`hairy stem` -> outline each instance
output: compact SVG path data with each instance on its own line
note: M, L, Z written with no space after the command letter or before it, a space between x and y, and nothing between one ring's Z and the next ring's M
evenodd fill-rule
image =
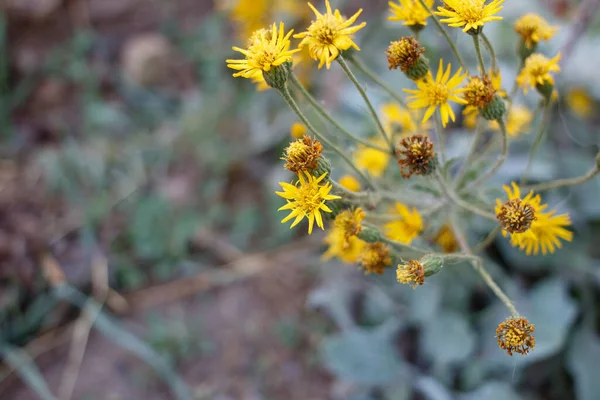
M354 66L362 73L379 86L391 97L402 106L407 108L406 102L404 100L400 95L389 88L388 85L360 60L354 56L348 61Z
M479 38L479 35L472 35L473 40L479 64L481 71L482 74L485 75L487 74L485 64L482 55Z
M365 102L373 119L375 122L379 131L389 146L391 154L395 154L395 149L391 137L391 135L387 135L383 126L377 114L364 89L358 81L355 76L350 69L344 58L343 58L341 54L336 58L338 62L346 74L352 82Z
M291 95L287 86L287 84L283 89L278 91L290 107L309 130L313 134L329 148L339 155L371 188L376 188L376 186L370 177L357 167L349 158L344 151L343 151L326 138L326 137L316 130L300 109L296 102Z
M374 144L355 136L348 131L339 124L325 109L306 89L299 81L296 76L292 73L290 76L292 84L301 92L306 99L317 112L324 118L332 124L341 132L347 137L352 140L365 146L387 153L389 150Z
M474 247L473 252L474 254L478 254L480 252L484 250L493 243L498 234L500 233L502 229L500 225L498 225L479 243Z
M547 99L540 124L530 152L528 162L522 177L520 184L523 185L527 183L528 176L531 171L532 165L540 145L542 144L545 134L548 123L550 119L551 111L551 101Z
M479 34L483 40L484 44L488 51L489 51L492 62L492 70L494 71L498 71L497 59L495 51L490 41L483 31Z
M437 138L436 143L439 149L439 156L440 164L443 165L445 164L446 156L445 145L442 132L443 132L443 126L442 124L440 110L438 109L435 116L435 130Z
M472 143L470 150L463 163L454 180L456 189L457 187L458 189L461 185L469 166L474 160L476 158L477 150L483 138L484 130L484 123L481 118L478 118L475 134Z
M453 203L461 208L474 214L493 221L497 221L495 215L487 211L482 210L459 197L444 181L444 179L439 171L440 170L436 170L436 178L438 182L441 189L449 200Z
M557 188L577 185L582 184L586 182L594 177L600 173L600 170L598 166L594 166L589 172L579 177L563 179L556 180L552 181L529 186L522 188L524 192L534 191L538 192Z

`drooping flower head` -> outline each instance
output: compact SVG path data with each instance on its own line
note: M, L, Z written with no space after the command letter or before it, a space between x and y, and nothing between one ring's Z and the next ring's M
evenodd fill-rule
M295 141L291 142L289 146L285 149L282 159L286 161L285 168L293 172L298 173L305 171L311 171L317 168L320 157L323 150L322 144L318 140L310 138L309 136L304 136L304 137Z
M338 182L341 186L348 190L352 192L357 192L361 189L361 185L359 181L353 176L349 175L345 175L341 177L340 178Z
M444 72L443 62L441 59L435 80L430 72L425 79L416 82L418 89L414 90L408 89L403 90L413 95L408 98L413 101L407 103L409 107L414 109L427 108L424 115L423 124L432 116L438 107L440 108L442 123L445 128L449 119L455 122L455 115L449 103L451 101L461 104L466 104L465 100L458 95L466 90L457 88L467 75L462 73L462 68L459 68L452 78L450 78L451 68L451 64L449 64Z
M388 238L404 244L410 244L414 238L420 234L423 228L423 223L421 215L416 208L409 209L405 204L396 201L394 208L391 212L397 219L387 223L384 226L384 233Z
M392 262L391 254L389 248L384 244L380 242L366 244L359 257L359 261L361 268L363 268L366 274L374 273L379 275L383 274L385 268L387 268Z
M333 212L326 204L326 201L338 199L341 197L330 194L332 187L330 182L323 185L319 184L325 179L327 173L316 178L306 171L303 172L298 174L299 181L294 185L283 182L279 182L284 191L275 193L287 200L287 204L277 210L291 210L290 214L280 222L284 223L295 217L295 219L290 227L294 227L306 217L309 223L308 232L311 235L315 220L319 228L324 229L323 221L321 211L326 212Z
M396 273L398 282L403 284L410 285L414 289L418 286L424 284L425 276L424 266L418 261L414 260L409 260L407 263L398 265Z
M497 20L502 20L502 17L496 15L503 7L504 0L492 0L489 4L485 4L487 0L443 0L444 6L438 6L438 10L435 14L446 18L439 21L447 24L452 27L457 27L462 28L463 32L467 32L471 30L477 30L485 25L485 23Z
M516 32L520 35L527 48L530 49L534 48L540 41L547 41L551 39L558 30L558 27L552 26L544 19L536 13L528 13L519 18L515 23L514 28Z
M535 346L535 339L533 333L536 327L525 318L521 317L515 318L513 317L501 322L496 329L496 336L499 347L507 352L511 356L515 353L524 355L529 353Z
M361 50L352 39L352 35L359 30L366 26L366 21L355 26L351 26L362 12L362 8L348 19L342 16L339 10L332 11L329 0L326 0L326 14L321 14L310 2L308 4L315 14L316 18L307 29L307 31L294 35L295 38L303 38L298 47L308 46L311 57L319 62L319 69L325 64L328 70L332 63L338 56L341 51L347 50L352 47L357 50Z
M392 15L388 16L388 20L393 21L402 21L404 26L416 27L418 30L427 25L427 20L431 15L427 9L417 0L398 0L395 2L392 1L388 2ZM430 8L433 7L434 0L425 0L425 4Z
M529 131L533 116L532 112L525 106L521 105L512 105L507 113L506 124L507 136L515 138ZM500 128L496 121L490 121L490 128L499 132Z
M413 174L420 175L429 175L434 171L437 164L434 151L434 144L427 136L421 135L413 135L401 140L396 150L398 158L398 164L400 167L403 178L410 178Z
M249 41L246 49L242 49L234 46L233 50L240 52L246 57L242 60L228 59L226 61L229 68L239 71L233 74L234 77L242 77L250 79L256 79L258 75L272 70L273 68L292 61L292 55L299 50L289 50L290 44L289 39L293 32L291 29L286 35L284 29L284 24L280 23L279 28L273 23L271 30L262 29L255 31Z
M539 88L548 84L554 86L555 82L551 73L558 72L560 71L560 67L558 64L561 58L561 54L559 52L554 58L550 59L539 53L534 53L525 60L525 64L517 78L518 85L524 88L524 92L527 93L529 88Z
M557 215L555 210L546 213L548 205L542 203L540 194L535 195L532 191L522 199L519 186L513 182L512 187L504 186L509 201L520 200L509 205L511 209L507 211L507 217L515 214L514 223L512 217L505 219L509 229L512 223L515 228L513 233L504 228L502 232L505 237L510 234L510 241L511 245L525 251L527 255L537 255L541 249L542 254L553 253L558 248L562 247L561 240L571 241L574 234L565 228L571 224L568 213ZM495 210L497 215L502 214L504 203L497 198ZM526 225L530 225L526 230L520 232ZM519 215L523 218L522 223L518 220Z
M376 178L381 177L389 164L390 154L373 148L359 145L354 153L354 162L358 168L368 171L370 175ZM386 143L382 140L376 139L372 141L375 144L379 144Z

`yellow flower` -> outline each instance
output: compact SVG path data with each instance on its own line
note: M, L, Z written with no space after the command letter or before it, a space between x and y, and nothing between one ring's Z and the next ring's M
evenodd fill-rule
M332 186L329 182L324 185L318 184L326 177L326 173L317 178L305 171L298 175L299 181L294 185L283 182L279 182L284 191L275 193L287 200L287 204L277 210L291 210L290 214L280 222L284 223L295 217L290 229L294 227L306 217L309 223L308 232L311 235L315 219L319 228L324 229L321 211L328 212L333 212L326 204L326 200L333 200L341 198L335 195L330 194Z
M299 122L295 122L291 125L290 130L290 135L295 138L299 139L306 135L307 129L305 125Z
M554 58L550 59L546 58L543 54L538 53L534 53L525 60L525 64L517 78L518 85L524 88L524 92L528 93L528 87L534 88L538 86L543 86L548 83L549 84L554 85L554 79L551 73L560 71L560 67L558 63L561 58L561 54L559 52Z
M590 96L588 92L583 88L576 88L569 91L565 99L572 112L580 118L584 119L590 116L593 110L593 100Z
M318 140L310 138L309 136L303 136L303 137L292 142L290 144L285 150L282 159L287 161L283 167L295 173L299 173L302 171L311 171L317 168L323 149L322 145Z
M506 128L508 136L513 137L517 137L524 133L528 133L531 123L533 119L533 115L527 107L520 105L513 105L508 111L506 123ZM489 125L491 129L498 131L500 130L497 121L490 121Z
M257 91L262 92L267 90L271 88L270 87L265 80L263 75L261 73L256 75L251 78L252 81L256 86Z
M389 239L406 244L410 244L414 238L419 235L423 228L422 217L416 208L409 209L406 205L396 201L395 207L391 212L399 218L395 221L389 222L384 225L384 230L385 234Z
M478 107L476 108L482 109L491 102L494 98L496 91L489 76L483 74L483 77L475 76L469 77L468 82L465 87L463 96L468 105Z
M382 119L385 131L388 132L393 133L399 130L403 136L407 136L416 133L420 130L425 130L430 129L430 123L423 124L420 129L416 122L420 119L419 113L414 110L405 108L394 102L390 102L385 104L381 107Z
M343 187L348 190L353 192L357 192L361 189L361 185L359 181L354 177L350 175L344 175L339 179L338 183Z
M493 15L497 13L502 9L504 0L494 0L490 3L486 5L486 0L443 0L444 7L438 6L438 10L435 14L446 18L439 21L447 24L452 27L463 27L463 33L473 29L477 29L484 26L485 23L497 20L502 20L502 17Z
M384 271L392 262L391 254L389 249L385 244L378 242L374 243L370 243L365 246L359 257L360 266L365 270L365 274L375 273L381 275Z
M366 244L367 243L357 238L356 236L346 237L345 232L341 229L334 226L328 232L324 240L325 243L329 246L327 250L323 255L323 259L327 260L333 257L336 257L344 262L351 263L357 262Z
M354 161L357 167L368 171L375 178L381 177L389 164L390 156L388 153L375 149L360 145L354 153ZM373 140L374 143L379 143L383 142L383 138L381 141L377 140Z
M462 74L462 68L459 68L452 78L450 78L451 64L448 64L446 71L443 70L443 62L441 59L435 80L434 81L430 72L425 79L416 82L418 89L416 90L405 89L403 90L414 95L408 98L412 101L407 105L413 109L427 108L422 122L424 123L429 120L439 106L443 125L445 127L449 119L455 122L455 115L451 107L448 102L451 101L461 104L466 104L465 100L458 96L465 89L457 89L464 79L467 74Z
M425 26L427 25L427 19L430 15L429 11L420 4L419 0L397 0L398 4L391 1L389 2L390 12L394 15L388 16L388 20L393 21L403 21L403 25L410 26L418 25ZM425 4L430 8L433 7L434 0L425 0Z
M436 234L434 238L435 243L439 245L445 253L452 253L456 251L459 247L459 245L454 234L454 233L448 224L443 224L439 230Z
M345 210L336 216L334 222L334 227L342 230L345 234L347 238L358 235L362 229L362 221L365 217L365 213L360 207L353 210Z
M529 13L524 15L515 22L514 29L522 38L527 48L532 49L538 42L550 40L558 30L558 27L551 26L547 21L537 14L533 13Z
M321 14L311 3L307 3L316 15L316 20L312 22L305 32L294 35L295 38L303 38L298 47L308 46L312 59L320 61L318 68L321 68L325 63L328 70L332 62L336 59L341 51L351 48L360 49L352 39L352 34L366 26L366 21L356 26L351 26L362 12L362 8L356 13L351 18L347 19L341 15L339 10L332 11L329 0L326 0L326 5L327 13Z
M541 198L539 194L534 195L532 191L522 199L519 186L513 182L512 187L504 186L509 201L518 199L534 208L535 218L527 230L521 233L514 233L510 234L510 239L511 245L525 251L527 255L537 255L541 249L543 255L549 253L554 253L555 249L563 246L560 240L572 241L573 233L564 228L570 225L570 219L568 214L564 214L556 215L556 211L544 212L549 205L541 203ZM495 210L497 214L501 212L503 203L497 198ZM506 237L509 233L504 229L502 234Z
M245 60L240 60L230 59L226 60L228 68L240 71L233 74L234 77L240 77L254 79L264 71L268 72L273 68L278 66L286 62L292 61L292 54L300 50L289 50L290 44L290 37L294 30L290 30L286 35L284 32L284 24L280 22L279 29L273 23L271 31L264 29L260 29L253 34L249 41L247 49L243 49L234 46L233 50L240 52L245 56Z
M398 282L404 284L411 285L413 289L420 285L424 285L425 275L424 266L418 261L414 260L410 260L405 264L399 264L396 273Z
M535 326L529 322L526 318L522 317L516 318L512 317L499 324L496 331L496 336L499 347L506 351L511 357L514 352L524 355L529 353L535 346L535 339L533 333L535 330Z

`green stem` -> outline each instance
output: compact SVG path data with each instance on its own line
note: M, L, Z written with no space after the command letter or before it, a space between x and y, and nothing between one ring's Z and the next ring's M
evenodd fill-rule
M469 185L470 188L474 187L480 184L486 180L491 177L500 169L507 157L508 151L508 137L504 120L501 118L497 120L499 125L502 136L502 148L501 153L493 167Z
M443 178L438 170L436 170L436 179L439 184L441 189L449 200L453 203L467 211L487 219L497 222L496 216L488 211L482 210L475 206L462 199L445 183Z
M464 70L468 73L468 69L459 52L455 44L450 37L431 9L429 7L423 0L419 0L420 4L430 13L432 18L438 29L446 39L454 54Z
M518 82L516 78L509 94L508 101L508 108L507 112L510 112L510 108L511 108L517 93L518 89ZM524 65L524 61L521 61L518 69L517 70L517 78Z
M468 168L476 157L477 151L480 145L483 138L484 128L483 130L484 123L481 118L478 118L475 135L470 150L454 180L455 184L455 187L459 188L461 185L466 173Z
M451 226L462 251L468 256L464 257L469 260L474 268L481 276L486 284L503 303L514 317L520 316L512 301L496 283L494 280L484 267L482 261L479 257L474 256L469 246L465 235L454 217L452 219Z
M382 80L370 69L361 61L356 58L356 56L352 56L354 57L348 60L354 66L362 73L379 86L390 96L404 108L408 108L403 98L397 93L389 88L387 84Z
M439 150L439 160L441 165L445 165L446 155L445 146L443 138L443 126L442 124L440 110L438 109L435 116L435 130L437 138L437 143Z
M529 186L522 188L523 193L524 192L534 191L538 192L557 188L582 184L586 182L594 177L600 173L600 170L598 166L596 166L583 176L573 178L561 179Z
M376 112L365 91L358 81L355 76L350 69L344 58L343 58L341 54L336 58L338 62L346 74L352 82L358 91L365 102L367 106L372 117L376 124L378 129L385 140L388 144L392 154L395 154L395 149L391 137L391 135L387 135L383 126Z
M501 231L502 227L498 225L479 243L477 244L473 250L473 253L476 254L484 250L490 245L493 243L496 237Z
M324 118L332 124L341 132L350 139L355 141L363 145L383 152L388 154L388 150L362 139L355 136L341 126L325 109L306 89L299 81L296 76L292 73L290 76L292 82L296 88L300 90L303 95L315 110Z
M540 145L542 144L551 113L551 100L545 100L546 102L544 110L536 136L530 152L528 162L520 182L521 185L525 185L527 182L528 176L531 170L533 163L535 157Z
M382 235L381 240L382 242L387 244L393 248L397 251L401 252L410 252L418 254L427 254L431 253L430 251L402 243L392 240Z
M494 49L490 41L483 31L479 34L483 40L484 44L489 52L492 60L492 67L493 71L495 71L499 72L497 62L496 54Z
M355 165L343 151L336 146L324 136L316 130L302 112L290 93L286 84L283 89L278 91L290 107L309 130L313 134L329 148L339 155L372 189L377 187L367 174L366 174Z
M482 74L485 75L487 74L486 69L481 50L479 38L479 35L472 35L473 41L481 71Z

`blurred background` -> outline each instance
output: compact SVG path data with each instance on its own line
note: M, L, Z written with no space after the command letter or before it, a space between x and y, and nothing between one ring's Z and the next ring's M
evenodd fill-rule
M283 201L274 194L278 181L292 181L279 158L296 119L273 90L260 91L250 80L232 78L223 61L234 56L231 45L244 46L249 32L278 20L302 32L313 15L302 0L5 0L0 1L0 380L0 398L10 400L43 399L196 399L507 400L530 399L600 399L600 184L596 178L582 186L547 193L543 201L571 214L575 239L551 257L526 257L499 237L485 253L487 267L536 327L536 348L532 355L509 357L497 347L494 336L496 326L507 314L468 265L450 265L417 291L396 284L393 270L377 278L336 262L321 262L322 232L306 237L304 228L289 230L276 211ZM557 77L559 96L549 135L533 168L532 181L581 175L592 167L599 143L600 25L597 0L506 1L503 21L486 24L486 32L496 47L506 88L511 88L518 64L513 20L532 10L562 28L552 41L539 48L550 57L563 50L563 70ZM349 15L362 6L368 26L356 35L363 59L396 89L411 85L398 71L388 72L384 50L390 41L410 33L398 23L388 21L385 1L331 1ZM363 104L336 64L328 71L305 59L296 67L304 82L345 123L366 136L371 128ZM534 134L526 134L511 143L512 157L495 181L502 184L521 175ZM420 35L431 59L453 60L443 38L430 26ZM459 154L472 136L459 120L452 128L449 151ZM469 37L456 29L449 31L469 63L476 64ZM378 106L390 100L376 87L366 86ZM485 236L489 227L473 224L473 237ZM533 109L536 94L520 99Z

